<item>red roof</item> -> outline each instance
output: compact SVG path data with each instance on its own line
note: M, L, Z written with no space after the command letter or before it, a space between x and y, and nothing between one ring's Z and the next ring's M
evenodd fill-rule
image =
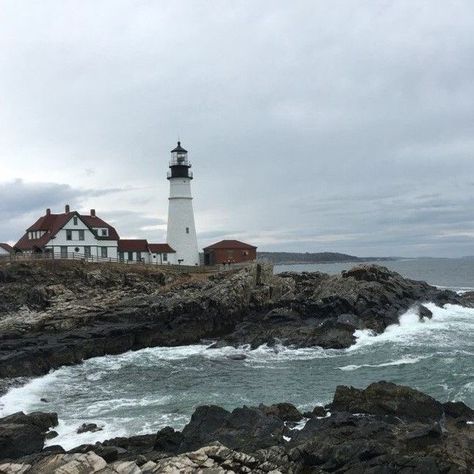
M119 240L119 236L115 228L111 226L100 218L96 216L86 215L80 215L81 220L90 228L108 228L108 236L97 236L101 240Z
M257 247L245 243L237 240L223 240L214 244L204 248L204 250L219 249L256 249Z
M156 244L150 243L148 246L151 253L175 253L177 252L166 243L161 243Z
M9 244L5 243L0 243L0 248L1 248L10 253L11 253L15 250Z
M147 240L143 239L120 239L118 243L118 252L148 252L148 244Z
M111 226L101 219L95 216L83 215L73 211L57 214L47 213L36 221L32 226L28 228L26 232L19 241L15 244L14 248L21 250L29 250L40 249L47 245L51 238L57 234L72 217L78 216L91 231L95 228L107 228L109 236L95 236L99 240L119 240L118 232ZM45 231L44 235L37 239L29 239L27 233L31 231Z

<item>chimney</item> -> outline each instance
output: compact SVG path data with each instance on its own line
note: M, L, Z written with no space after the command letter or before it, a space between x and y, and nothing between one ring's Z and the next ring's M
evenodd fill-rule
M95 209L91 209L90 211L90 215L91 217L95 217L96 215Z
M51 214L51 210L52 209L48 208L46 210L46 215L50 215Z
M70 208L69 204L66 204L65 207L65 213L69 213L70 212Z

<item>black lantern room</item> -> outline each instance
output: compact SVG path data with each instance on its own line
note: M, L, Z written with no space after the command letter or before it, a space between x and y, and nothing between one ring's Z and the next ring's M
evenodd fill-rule
M181 145L179 140L176 147L171 151L170 170L168 173L168 179L175 178L187 178L192 179L193 175L191 171L190 172L191 164L188 159L187 152Z

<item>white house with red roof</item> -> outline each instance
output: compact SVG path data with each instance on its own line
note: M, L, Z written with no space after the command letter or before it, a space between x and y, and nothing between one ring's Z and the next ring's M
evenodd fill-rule
M10 251L11 252L31 254L36 253L50 254L53 258L68 259L89 259L93 261L118 261L126 263L165 264L176 264L175 250L165 243L150 243L145 239L120 239L115 228L97 216L95 210L91 209L90 214L86 215L70 210L70 206L66 204L64 213L54 214L49 209L30 227ZM0 244L0 253L4 248L6 256L8 249L8 244Z
M63 213L53 214L50 209L32 225L14 246L15 252L30 253L49 253L58 258L90 258L96 260L105 260L118 259L118 245L119 237L115 228L97 216L93 208L87 216L71 210L67 204Z

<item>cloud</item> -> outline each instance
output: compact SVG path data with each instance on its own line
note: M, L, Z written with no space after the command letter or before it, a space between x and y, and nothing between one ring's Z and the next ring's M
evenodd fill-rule
M451 3L421 1L378 2L334 0L329 9L326 2L242 1L230 3L110 0L73 3L48 0L31 3L27 12L16 0L2 2L0 86L4 91L0 113L0 180L12 189L12 182L20 176L24 183L47 183L1 204L0 239L11 239L24 224L20 216L39 213L44 207L61 208L67 200L73 206L94 207L115 219L123 235L164 237L168 189L166 174L169 152L179 135L193 160L196 220L202 245L224 237L255 241L261 248L300 251L336 251L382 255L460 255L468 253L472 203L474 96L474 4L468 0Z

